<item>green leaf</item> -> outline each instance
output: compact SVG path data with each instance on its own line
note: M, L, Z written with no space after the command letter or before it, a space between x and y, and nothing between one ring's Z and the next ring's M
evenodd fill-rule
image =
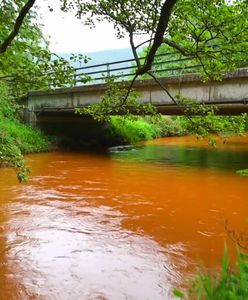
M181 299L185 299L185 295L179 290L178 289L174 289L173 291L173 295L176 296L176 297Z

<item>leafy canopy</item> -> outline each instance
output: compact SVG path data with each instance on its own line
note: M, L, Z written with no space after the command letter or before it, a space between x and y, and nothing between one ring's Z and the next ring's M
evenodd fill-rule
M82 19L85 25L96 26L97 22L105 20L114 24L117 37L121 38L126 34L129 36L131 45L137 66L137 74L141 75L150 70L151 66L150 62L154 60L154 54L162 44L166 44L169 50L176 51L187 57L195 58L202 67L206 79L220 79L222 72L232 70L247 63L248 37L247 33L248 25L248 5L246 0L236 0L232 1L224 0L198 0L194 1L190 0L169 0L165 1L159 0L142 1L134 0L83 0L63 0L62 10L74 10L77 17ZM141 62L138 57L139 48L144 45L148 46L147 56L145 61Z
M67 85L72 85L75 83L74 76L74 70L66 59L50 52L48 48L48 43L42 35L41 26L38 21L38 7L34 10L31 10L26 16L18 33L5 52L0 53L0 81L6 82L12 89L12 93L16 96L25 95L25 93L31 90L42 89ZM0 45L7 39L9 34L13 29L13 25L23 7L27 1L21 0L16 1L10 0L5 0L0 3ZM72 55L72 61L79 58ZM86 57L80 55L80 59L86 60ZM83 81L87 79L84 77Z

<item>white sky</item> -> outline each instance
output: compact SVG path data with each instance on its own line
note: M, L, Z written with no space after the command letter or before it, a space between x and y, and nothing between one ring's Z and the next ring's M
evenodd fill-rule
M41 15L41 21L44 25L43 29L44 35L50 37L50 50L54 52L87 52L100 51L109 49L126 48L130 46L127 38L121 39L118 40L114 34L114 30L112 25L107 23L101 23L97 25L95 29L91 29L87 26L82 25L80 21L71 13L63 13L59 8L59 0L38 0L37 3L40 7L39 15ZM54 10L50 13L48 6L51 6Z

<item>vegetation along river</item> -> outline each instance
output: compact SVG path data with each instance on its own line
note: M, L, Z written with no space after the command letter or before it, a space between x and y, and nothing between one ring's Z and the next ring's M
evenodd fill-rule
M235 252L235 245L232 241L234 231L246 231L246 221L248 217L248 179L239 175L234 171L248 167L248 137L234 138L224 145L212 148L189 137L184 138L166 138L153 141L125 150L114 148L104 153L81 153L59 152L29 155L27 159L33 174L27 184L19 184L13 171L9 169L0 169L0 300L50 299L68 300L87 299L172 299L171 289L176 286L182 286L186 278L195 273L199 264L214 269L220 266L225 240L228 245L232 257Z

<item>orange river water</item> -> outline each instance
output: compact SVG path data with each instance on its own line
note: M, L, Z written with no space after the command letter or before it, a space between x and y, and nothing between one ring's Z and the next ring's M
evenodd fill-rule
M41 300L136 299L148 300L173 299L172 292L173 287L185 285L185 280L197 272L197 267L202 266L216 270L220 267L225 242L227 243L232 261L234 260L236 246L233 239L242 247L248 249L248 238L246 238L248 213L248 177L239 176L235 171L241 169L248 168L248 136L231 139L225 143L212 148L192 137L164 138L125 149L113 148L105 152L57 152L28 155L27 160L32 172L30 180L27 184L19 184L12 169L0 169L0 300L16 300L37 299Z

